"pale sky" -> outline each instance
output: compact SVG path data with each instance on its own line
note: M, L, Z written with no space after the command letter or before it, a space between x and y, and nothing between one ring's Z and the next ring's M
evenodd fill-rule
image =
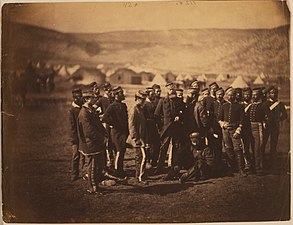
M5 5L2 10L4 18L8 18L13 21L36 25L53 29L64 32L82 32L97 33L120 30L161 30L172 29L195 28L238 28L242 29L251 28L272 28L287 24L289 24L289 12L285 2L264 0L264 1L189 1L157 2L138 2L136 6L129 7L125 7L125 3L120 2L112 3L100 3L96 2L86 3L25 3L21 5Z

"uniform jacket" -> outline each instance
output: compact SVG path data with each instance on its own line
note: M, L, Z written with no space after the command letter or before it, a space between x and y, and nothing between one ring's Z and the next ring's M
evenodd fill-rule
M78 118L78 123L79 145L79 150L85 155L92 155L100 153L104 151L105 151L105 146L107 139L107 133L104 127L98 118L96 113L91 109L84 106L81 108Z
M151 136L150 132L152 133L156 132L157 134L158 130L158 125L159 121L156 119L154 115L156 107L155 102L152 102L147 100L143 108L144 114L147 121L147 126L148 132Z
M78 127L77 122L78 117L81 107L73 102L69 111L69 115L70 127L71 130L70 135L70 141L72 145L79 145L78 131Z
M183 123L183 121L185 110L185 106L183 101L182 100L174 99L170 99L169 97L165 97L160 100L156 108L155 113L155 118L159 118L157 119L163 118L163 125L160 133L161 139L167 132L171 131L177 133L179 130L175 128L180 128L179 124ZM180 117L179 118L179 122L174 122L176 116Z
M143 107L136 105L135 105L130 114L129 124L130 132L130 136L133 142L134 146L145 146L148 144L149 144L148 138L147 125L147 121L145 117ZM137 143L140 142L140 144Z
M222 107L220 117L219 117L221 121L225 121L226 122L230 125L233 125L234 128L237 128L240 124L242 127L244 120L244 108L242 104L234 102L230 102L228 101L224 103Z
M255 103L251 103L251 105L247 111L247 115L249 120L249 122L261 122L261 123L266 121L268 117L269 111L269 107L261 102L257 102Z
M125 103L114 101L115 102L111 103L105 112L102 118L102 121L108 124L114 128L112 129L114 129L120 133L124 134L127 136L129 135L128 120L128 116L127 107Z
M101 114L104 114L108 107L109 107L110 103L110 99L106 96L102 96L97 102L96 105L101 108L102 112Z
M194 113L194 108L196 104L196 100L194 100L186 104L186 105L185 122L184 122L186 129L187 135L195 131L198 131L198 128L195 126L197 125L195 120Z
M205 102L206 108L207 111L209 116L212 116L214 112L214 105L216 101L217 100L213 97L209 95L210 96L205 97L203 101Z
M206 137L207 135L209 120L209 116L205 106L205 102L202 100L197 102L196 102L193 113L195 123L194 126L193 132L199 132L202 137Z
M281 121L286 120L288 116L285 107L284 103L282 102L276 101L279 103L275 103L273 100L269 100L265 102L264 101L264 105L269 109L269 118L268 125L276 125Z

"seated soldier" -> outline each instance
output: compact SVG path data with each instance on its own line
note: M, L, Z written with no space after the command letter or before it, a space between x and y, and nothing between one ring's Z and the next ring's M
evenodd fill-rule
M206 145L204 144L205 142L201 140L202 138L199 133L195 132L194 132L190 134L191 146L191 150L193 155L194 161L194 165L185 173L180 177L179 182L184 183L191 180L197 181L201 179L205 179L211 177L212 174L215 166L215 162L214 155L213 151Z

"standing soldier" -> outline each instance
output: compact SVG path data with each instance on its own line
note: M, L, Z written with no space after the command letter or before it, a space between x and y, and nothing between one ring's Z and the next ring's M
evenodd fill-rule
M263 125L266 121L268 116L269 110L267 106L263 104L261 99L262 97L262 93L260 88L254 88L252 91L252 103L248 110L247 109L247 113L249 116L249 120L251 128L251 140L252 150L254 154L254 162L255 170L257 175L262 175L263 173L263 164L264 158L263 160L264 155L263 148Z
M126 104L122 102L125 98L122 88L119 86L113 89L114 98L114 102L110 104L103 116L102 121L110 125L111 131L111 138L115 146L116 151L115 162L114 169L115 167L116 176L120 178L125 178L126 176L123 167L124 160L124 156L126 151L126 141L129 134L128 121L128 117L127 108Z
M89 189L87 191L90 193L98 193L98 184L102 178L102 172L104 168L105 149L106 147L107 133L101 122L97 119L97 115L93 108L93 104L95 103L95 93L91 90L90 90L83 93L85 103L80 111L78 118L78 124L79 146L79 150L82 154L86 156L87 160L87 168Z
M146 98L146 93L142 91L138 91L135 95L135 98L136 104L133 109L130 115L130 132L131 140L132 138L134 144L132 145L135 147L136 151L136 155L135 159L136 163L136 178L138 182L143 184L147 184L145 180L146 157L149 146L147 126L147 121L145 117L143 108Z
M186 104L186 115L185 124L187 135L187 139L194 130L195 125L196 126L194 115L194 108L198 99L199 94L198 89L191 87L189 87L187 91Z
M152 87L154 91L155 96L155 100L154 101L155 107L158 105L159 101L161 98L161 89L160 85L156 84L155 83Z
M241 140L241 131L243 126L244 114L244 110L243 105L236 102L235 99L235 90L231 87L226 89L227 102L223 104L221 112L220 119L219 123L222 129L223 134L223 138L225 149L230 165L235 172L236 168L236 165L239 172L241 176L246 176L246 173L244 171L244 165L243 150ZM236 155L236 160L234 159Z
M219 87L217 83L215 82L214 82L209 85L209 94L206 98L205 100L206 102L206 108L208 112L210 117L213 117L214 110L214 106L216 99L216 90L220 88Z
M264 150L270 136L270 155L269 160L271 169L272 168L274 168L276 162L277 146L279 135L280 126L280 122L286 120L288 116L283 102L278 101L278 90L276 87L272 86L268 88L268 94L269 100L264 103L269 109L270 116L264 134Z
M236 92L235 96L236 94L235 98L237 103L242 103L242 88L235 88L235 94Z
M97 106L100 110L100 117L102 117L109 106L114 100L111 94L111 90L112 88L110 83L106 82L103 86L104 94L97 102L96 104ZM114 167L115 149L113 142L112 142L110 134L111 130L109 125L105 123L104 124L104 125L109 135L109 140L108 138L106 149L106 153L107 167L110 168Z
M170 142L172 142L172 166L169 172L171 173L165 178L170 179L174 177L173 174L179 173L180 169L178 165L174 165L178 163L178 157L180 149L181 137L183 132L181 130L181 124L183 119L184 105L182 108L178 107L175 108L175 103L177 96L176 97L175 87L172 83L168 83L166 86L168 89L167 97L160 100L156 108L155 113L155 118L159 119L163 118L163 125L162 129L160 133L161 143L160 152L159 156L157 170L156 168L155 174L159 174L162 172L168 149Z
M220 120L221 110L223 105L226 101L224 99L224 92L223 88L218 88L215 92L216 97L216 101L214 103L214 108L212 124L212 134L209 135L212 137L213 146L211 147L214 151L215 155L215 162L217 169L216 169L219 174L222 169L222 154L223 138L222 129L218 121Z
M196 89L199 94L200 90L200 87L199 82L200 81L196 80L192 82L190 86L192 88Z
M251 140L251 126L250 124L248 111L252 104L251 101L252 93L252 89L249 87L243 89L243 104L245 113L243 126L242 131L242 136L244 153L245 167L245 171L251 171L252 163L252 159Z
M82 93L81 89L75 89L73 90L72 91L73 101L71 107L69 111L69 117L71 128L71 133L70 137L72 150L72 163L71 176L71 180L74 181L78 179L79 177L79 165L81 160L81 168L83 171L84 164L85 159L83 155L80 154L79 149L78 127L77 121L78 115L83 104Z
M160 149L160 136L158 130L158 123L154 115L156 107L156 102L155 104L156 96L153 88L147 88L147 97L146 101L144 105L144 111L145 117L147 121L146 123L149 137L150 147L150 155L151 167L156 167L159 155Z

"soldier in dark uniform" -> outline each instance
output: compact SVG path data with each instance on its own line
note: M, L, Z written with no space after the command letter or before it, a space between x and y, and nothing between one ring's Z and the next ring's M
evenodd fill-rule
M144 180L146 179L145 173L147 157L147 152L150 146L149 141L149 137L147 127L147 120L144 113L144 109L143 109L146 98L146 93L143 91L139 91L135 94L135 98L136 104L133 109L130 115L130 122L129 120L130 128L130 136L132 140L134 146L136 150L136 155L135 159L136 163L136 178L138 182L143 184L147 184L148 183Z
M127 108L126 104L122 102L125 98L123 90L120 86L112 90L115 98L113 104L112 102L103 115L102 121L110 125L111 131L111 138L115 146L116 153L115 160L115 166L116 176L122 178L126 177L123 167L124 160L124 156L126 151L126 141L129 134L128 121L128 115Z
M185 173L180 177L179 182L184 183L193 179L193 180L198 181L198 180L207 178L211 177L214 172L215 166L214 154L212 150L208 146L201 142L201 138L199 133L195 132L191 134L190 133L191 145L191 149L190 149L192 153L194 161L194 165Z
M147 121L147 126L150 144L151 145L150 152L150 158L151 166L156 168L160 150L160 137L158 127L158 121L156 120L154 115L156 107L156 102L155 104L156 98L155 93L153 88L147 88L147 97L146 101L144 105L144 111L145 117Z
M180 104L181 99L178 101L175 90L174 91L175 87L171 82L165 86L169 89L167 97L160 100L156 108L155 113L155 118L159 119L163 118L163 126L160 132L161 144L160 151L157 168L154 174L158 174L162 172L168 149L170 142L172 142L172 166L170 170L170 174L167 175L167 179L174 177L172 173L176 174L179 173L180 167L179 169L178 161L180 153L181 143L183 131L182 123L183 119L184 108L184 104Z
M264 131L264 151L269 138L270 136L270 141L269 162L266 164L273 169L276 161L277 151L277 147L279 135L280 126L280 122L285 120L288 118L287 111L286 111L284 103L278 100L278 90L276 87L272 86L268 88L268 94L269 100L264 103L267 108L269 108L269 114L270 112L269 120L267 124L266 128Z
M188 138L190 133L191 134L194 130L195 125L196 126L195 122L194 113L194 108L198 99L199 94L198 89L191 87L187 89L186 106L186 120L185 125Z
M208 145L208 132L210 127L209 124L209 117L208 113L206 109L206 102L204 101L205 97L209 94L209 90L207 89L203 89L200 94L198 98L198 100L195 104L194 110L193 113L195 123L191 132L196 132L200 134L201 140L203 143L204 144Z
M236 102L241 103L242 103L242 88L235 88L235 91L236 95L235 93L236 97L235 95Z
M217 83L215 82L214 82L209 85L209 95L205 97L206 104L206 108L210 116L212 117L214 112L214 106L216 99L216 91L219 87Z
M100 113L100 117L103 117L104 114L107 109L112 102L113 104L114 99L111 93L112 91L112 87L110 83L107 82L103 85L104 95L100 97L96 103L96 107L99 109ZM111 167L114 167L115 151L115 147L111 139L111 135L109 135L109 137L106 148L106 153L107 167L111 169L114 169ZM106 129L109 134L111 133L111 130L109 124L104 123L103 125L104 125Z
M187 91L186 104L186 109L184 126L185 130L184 141L185 145L186 145L182 160L183 164L182 166L186 168L190 168L192 166L193 160L192 153L191 155L190 148L191 144L189 136L194 130L198 130L198 128L196 128L196 123L194 115L194 110L198 97L199 94L197 89L195 88L189 87Z
M235 99L235 90L231 87L226 89L227 102L223 104L221 112L220 119L219 123L222 129L224 145L226 154L228 158L228 161L234 172L237 169L242 176L246 176L246 173L244 171L244 167L243 148L241 138L241 131L243 126L244 114L244 110L243 105L236 102Z
M209 87L210 92L210 96L215 99L216 97L216 90L220 89L219 88L219 85L215 82L214 82L210 84Z
M79 151L86 157L87 161L87 166L88 182L89 188L87 191L90 193L98 193L98 185L102 178L102 172L104 168L105 164L105 152L107 136L107 133L101 122L98 118L93 108L93 104L95 103L95 93L91 90L90 90L83 93L84 98L85 102L78 116L78 125L79 147Z
M222 105L226 102L224 99L224 92L223 88L218 88L215 92L216 97L216 101L214 103L214 109L212 123L212 134L209 135L212 136L212 142L213 146L211 146L215 154L215 164L218 175L221 173L222 169L222 155L223 139L222 128L221 128L219 123L222 107Z
M255 170L257 175L262 175L263 173L264 154L263 149L263 125L266 121L268 117L269 110L267 106L263 104L261 100L262 94L261 89L259 88L254 88L252 91L252 103L250 107L248 108L247 113L249 117L249 119L251 130L251 142L252 150L254 158L254 164Z
M198 93L200 92L200 88L199 81L198 80L194 80L191 84L190 87L196 89Z
M71 180L74 181L78 179L79 177L79 167L80 161L82 171L85 163L85 157L81 154L80 153L78 148L79 148L78 128L77 121L78 115L82 106L83 102L82 93L81 89L75 89L73 90L72 91L73 101L71 107L69 111L69 117L71 128L71 133L70 137L72 152L72 159Z
M155 107L157 106L159 101L161 98L161 89L160 85L156 84L155 83L152 87L154 91L155 96L155 100L154 101Z
M245 166L245 170L246 172L251 171L252 162L252 158L251 139L251 127L249 119L248 109L250 108L252 104L251 101L252 93L252 89L249 87L242 89L243 97L243 101L242 103L244 107L245 116L244 117L244 121L242 131L242 137L244 154Z
M262 102L266 102L267 100L267 93L268 93L266 89L266 87L262 86L264 87L261 87L262 96L261 97Z

